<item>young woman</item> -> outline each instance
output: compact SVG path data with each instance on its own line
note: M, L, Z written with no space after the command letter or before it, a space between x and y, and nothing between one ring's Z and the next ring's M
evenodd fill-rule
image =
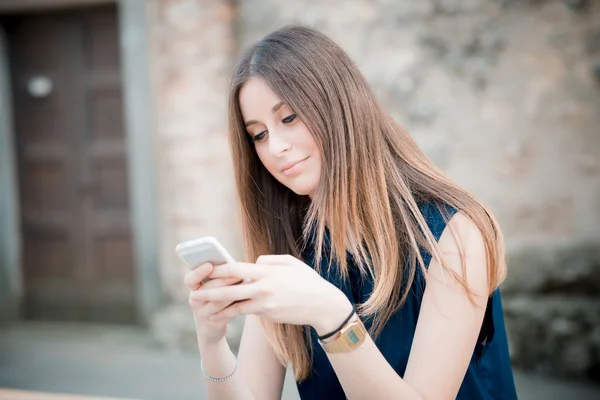
M506 275L503 238L497 221L483 204L443 175L377 101L365 79L345 52L323 34L308 28L291 26L274 31L243 54L235 70L231 88L229 119L232 151L247 259L253 262L219 266L204 264L185 277L196 322L198 342L209 399L280 399L286 365L292 364L302 399L516 399L498 286ZM227 323L237 316L246 315L238 362L225 339ZM215 279L200 284L208 276Z

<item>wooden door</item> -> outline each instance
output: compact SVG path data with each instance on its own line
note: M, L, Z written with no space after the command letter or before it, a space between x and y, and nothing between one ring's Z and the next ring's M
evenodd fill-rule
M14 106L20 192L24 294L24 313L26 317L36 319L129 322L135 320L135 296L130 217L128 207L127 158L124 130L116 7L104 6L81 10L12 16L3 20L7 33Z

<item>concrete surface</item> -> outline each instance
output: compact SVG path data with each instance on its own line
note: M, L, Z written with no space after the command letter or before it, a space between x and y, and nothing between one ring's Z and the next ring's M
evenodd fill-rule
M0 400L123 400L121 399L80 395L70 395L62 393L49 393L45 392L16 389L4 389L0 388Z
M188 353L168 352L158 346L143 329L125 327L36 323L21 323L0 329L0 388L135 399L167 399L171 400L204 399L203 379L199 369L199 357L193 350ZM515 372L520 400L550 400L557 399L590 400L600 398L600 387L582 383L566 382ZM292 377L288 374L283 396L283 400L296 400L298 396Z

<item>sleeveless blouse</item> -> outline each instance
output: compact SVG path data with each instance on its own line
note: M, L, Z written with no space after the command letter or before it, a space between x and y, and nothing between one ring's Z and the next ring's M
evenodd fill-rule
M456 399L497 399L508 400L517 399L511 366L500 292L498 288L489 298L484 319L478 341ZM387 361L402 378L405 372L418 319L425 285L423 273L418 269L408 297L402 307L388 320L375 343ZM315 331L311 329L311 340L314 349L312 371L308 378L297 385L301 399L324 400L346 399L344 392L324 351L318 343ZM369 277L361 277L350 256L348 260L349 279L345 281L333 264L331 268L321 268L321 276L343 291L352 303L357 304L365 302L373 289L373 280ZM441 212L434 203L420 204L420 209L436 241L439 239L446 225ZM314 246L308 246L302 255L306 264L314 266ZM427 267L432 257L421 248L421 255ZM328 265L328 251L323 252L322 266ZM363 319L366 328L370 329L373 321ZM447 206L447 213L450 217L457 211ZM328 250L329 244L326 236L323 250Z

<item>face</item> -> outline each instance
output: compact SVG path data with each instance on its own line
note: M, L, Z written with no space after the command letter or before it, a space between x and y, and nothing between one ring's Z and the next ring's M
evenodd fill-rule
M243 119L248 133L254 145L259 158L266 169L272 174L274 178L297 194L313 196L320 179L321 161L320 153L315 139L303 121L298 118L292 109L286 104L259 78L250 78L242 87L239 94L239 101Z

